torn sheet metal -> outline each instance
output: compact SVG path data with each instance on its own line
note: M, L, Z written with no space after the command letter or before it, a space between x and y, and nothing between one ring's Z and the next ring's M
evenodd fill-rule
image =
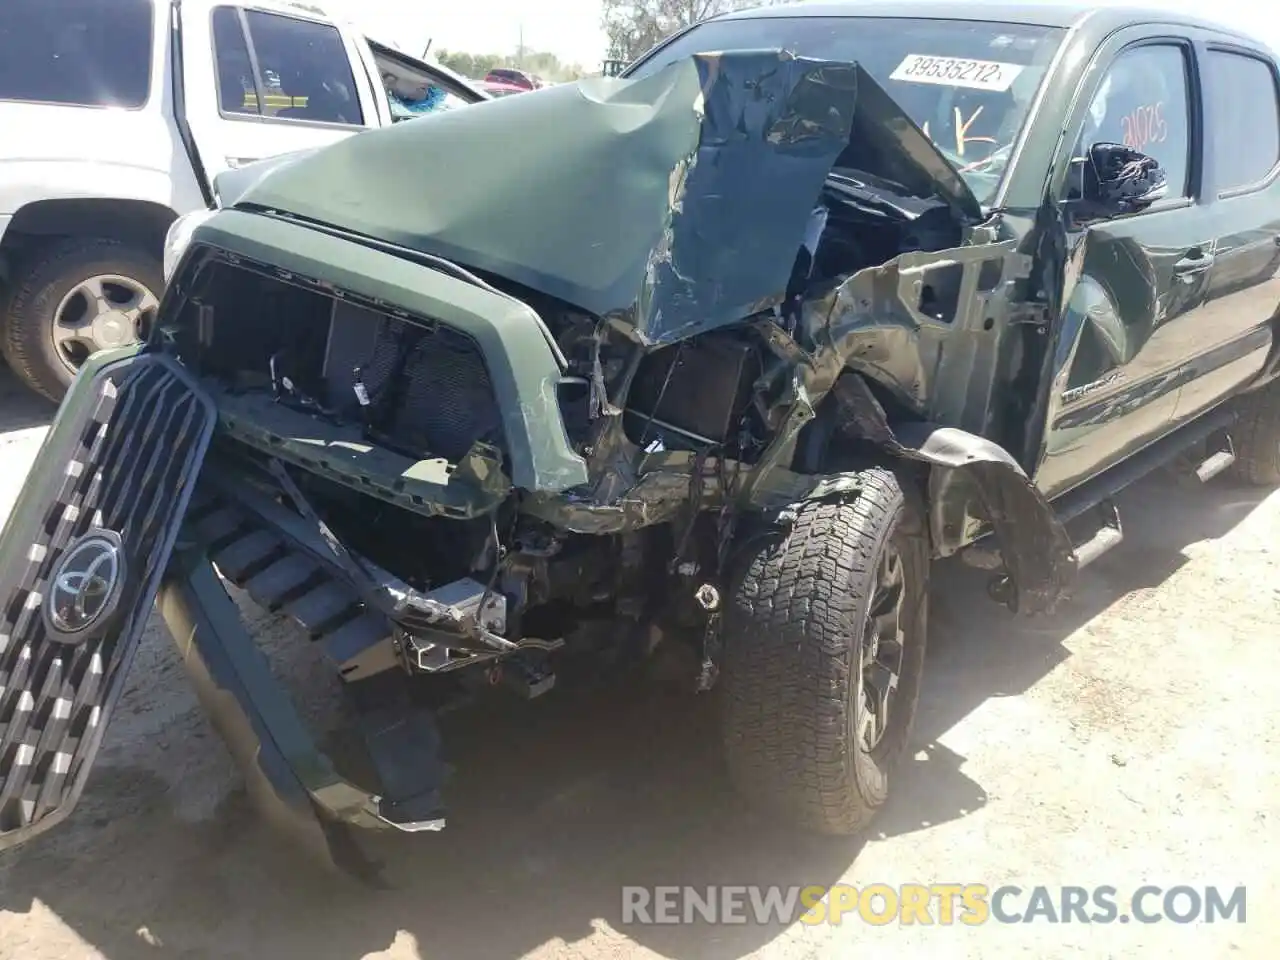
M566 301L595 315L625 319L645 341L666 342L716 324L736 322L782 292L811 207L833 162L848 142L860 71L851 65L795 59L777 50L694 56L640 82L601 78L537 91L536 96L489 103L350 138L265 177L243 196L242 202L299 214L488 272Z
M978 432L985 432L985 416L996 382L1000 340L1016 316L1007 297L1008 284L1027 275L1028 263L1016 250L1015 240L1002 240L931 252L907 252L882 265L860 270L823 295L812 298L805 305L797 338L806 347L805 378L810 393L821 398L845 369L853 369L886 386L907 407L923 417ZM940 315L924 306L933 292L950 287L954 292L950 300L955 306ZM980 278L985 274L991 277L984 290Z
M678 519L695 495L702 510L717 510L729 499L762 510L779 510L802 501L854 494L861 486L855 473L805 474L781 467L758 471L731 459L705 458L699 471L696 454L685 451L665 451L644 455L635 482L611 500L586 493L582 495L536 495L525 500L521 510L569 532L594 535L616 534ZM727 491L721 479L726 475L746 476L750 473L758 480L752 488L735 487ZM700 482L690 486L696 472Z
M839 479L792 472L798 436L842 374L851 369L889 389L916 417L987 440L1004 339L1025 306L1009 296L1030 265L995 215L982 224L982 210L957 173L858 64L800 59L776 50L694 55L637 80L593 79L437 116L346 140L255 177L239 202L301 216L451 261L567 303L621 327L650 348L749 320L783 362L764 415L772 438L753 465L741 467L733 499L757 507L809 497ZM701 478L692 458L659 450L641 451L626 439L619 418L609 417L592 439L588 483L556 497L532 494L521 508L576 533L616 532L671 521L700 489L699 503L710 509L728 496L713 471ZM1071 554L1022 468L996 445L979 450L936 432L917 444L887 437L891 452L938 466L933 498L939 529L959 516L962 537L973 515L1008 534L1010 522L1042 530L1050 547L1042 570L1019 539L1008 554L1026 603L1055 594ZM911 223L912 251L839 277L814 282L812 264L827 232L861 227L875 213ZM520 142L518 165L494 143ZM612 400L593 379L598 413ZM834 225L846 206L850 224ZM947 459L961 449L965 463Z
M994 534L1013 587L1007 598L1011 610L1030 614L1050 612L1074 578L1078 564L1069 535L1050 504L1012 456L995 443L962 430L924 422L909 422L890 427L883 409L860 376L844 376L834 388L846 432L872 442L897 456L930 464L929 521L935 552L945 557L970 540L975 527L987 526Z
M224 202L282 211L433 255L500 277L628 326L642 343L664 344L740 320L781 301L817 198L833 165L842 163L921 195L938 198L976 220L980 209L960 178L896 105L857 64L795 58L781 50L696 54L642 79L591 78L359 135L227 185Z

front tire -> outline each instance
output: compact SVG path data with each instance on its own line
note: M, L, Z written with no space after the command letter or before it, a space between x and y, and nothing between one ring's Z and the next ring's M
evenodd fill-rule
M16 278L4 325L3 354L13 371L33 389L58 403L86 358L95 351L135 342L154 320L163 290L162 264L156 257L138 248L105 238L72 238L44 247L29 256L23 274Z
M886 800L891 772L907 746L917 702L925 652L928 551L918 517L892 473L876 468L863 473L858 499L848 503L815 502L801 506L788 532L755 542L747 552L727 610L723 673L725 749L730 776L747 800L807 828L832 835L862 832Z

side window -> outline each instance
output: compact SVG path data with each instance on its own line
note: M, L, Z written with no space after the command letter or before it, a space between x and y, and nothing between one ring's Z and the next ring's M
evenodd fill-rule
M1077 148L1079 155L1093 143L1102 142L1121 143L1155 158L1166 174L1170 197L1187 196L1191 118L1188 90L1188 62L1184 48L1171 44L1151 44L1132 48L1122 52L1108 71L1091 104Z
M251 10L246 12L250 37L261 74L260 81L265 93L261 114L286 119L352 125L363 125L363 116L349 59L339 31L334 26Z
M217 7L213 13L213 29L215 64L217 75L219 108L223 114L244 114L257 116L259 112L250 59L237 12L231 7Z
M152 62L153 17L151 0L118 0L110 5L88 0L4 0L0 7L0 99L68 105L128 108L141 108L148 100Z
M1206 118L1215 189L1224 192L1255 184L1265 179L1280 160L1280 105L1273 68L1267 61L1248 55L1222 50L1209 50L1205 62L1206 96Z

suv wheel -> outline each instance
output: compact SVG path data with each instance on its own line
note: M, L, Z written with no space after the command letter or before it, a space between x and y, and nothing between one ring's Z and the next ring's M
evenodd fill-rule
M730 776L747 799L822 833L849 834L863 830L886 799L890 773L906 747L917 704L925 650L928 556L925 539L895 477L883 469L865 471L861 493L853 503L812 503L801 507L787 534L756 542L745 558L727 612L723 675L725 743Z
M1251 484L1268 486L1280 484L1280 380L1245 395L1240 400L1239 418L1232 435L1235 446L1236 460L1231 469L1236 476Z
M61 399L79 368L91 353L136 342L149 328L156 315L163 287L161 262L149 253L113 240L75 238L42 249L27 260L25 275L19 277L9 303L2 353L14 371L34 389L56 402Z

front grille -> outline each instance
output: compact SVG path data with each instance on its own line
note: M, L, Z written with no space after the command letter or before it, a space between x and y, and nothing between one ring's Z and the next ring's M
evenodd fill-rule
M215 408L173 361L145 354L107 367L90 381L76 382L27 481L42 486L23 491L0 544L0 707L0 846L9 845L66 815L78 797L147 618L214 426ZM103 571L83 593L84 571L71 563L76 548L99 536L113 539L121 555L119 586L114 594Z
M447 327L423 327L388 318L382 322L364 377L375 406L373 429L379 441L416 457L428 453L454 461L460 460L477 440L502 447L502 423L494 391L479 348L470 338Z

